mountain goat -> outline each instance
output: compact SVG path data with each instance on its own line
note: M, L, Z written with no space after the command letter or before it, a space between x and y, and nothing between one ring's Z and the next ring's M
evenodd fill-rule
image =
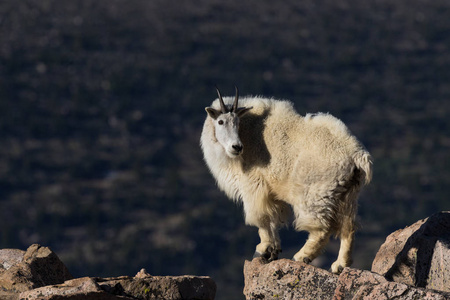
M332 273L339 273L352 262L352 248L355 230L355 218L357 210L357 199L361 186L370 182L372 174L372 165L371 156L340 120L328 114L322 113L300 116L289 101L252 97L244 98L238 101L238 91L236 87L236 98L227 97L223 98L217 88L218 97L211 106L205 108L207 114L200 141L206 163L220 188L230 198L243 203L246 224L257 226L261 242L256 246L255 257L262 256L270 261L278 258L281 247L278 231L279 227L286 224L291 214L291 206L294 213L294 226L296 230L310 232L305 245L294 255L294 260L309 263L319 255L333 234L340 238L340 247L338 257L331 267Z

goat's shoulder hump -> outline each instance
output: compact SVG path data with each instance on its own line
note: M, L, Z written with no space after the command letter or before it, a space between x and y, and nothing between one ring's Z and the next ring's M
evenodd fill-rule
M328 113L324 113L318 112L320 113L308 113L305 117L305 121L309 123L314 125L328 128L330 131L335 133L336 134L346 135L350 134L349 130L345 124L339 119Z
M294 110L293 105L290 101L284 100L280 100L272 98L266 98L257 96L255 97L247 97L239 100L240 106L253 107L252 111L255 113L269 110L272 111L280 111L278 110L292 111Z

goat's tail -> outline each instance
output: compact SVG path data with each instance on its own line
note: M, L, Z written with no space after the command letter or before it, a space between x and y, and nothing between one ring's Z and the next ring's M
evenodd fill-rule
M366 151L366 150L362 149L358 151L353 155L353 159L357 169L362 172L361 177L361 182L366 185L369 184L372 178L372 174L373 172L372 168L373 164L371 155Z
M340 210L340 219L341 225L336 235L342 239L346 239L352 241L355 231L359 226L359 225L356 219L357 207L357 201L358 195L362 186L369 184L372 178L372 157L366 150L361 149L353 154L353 160L356 167L353 174L352 183L349 187L345 196L346 200L341 203Z

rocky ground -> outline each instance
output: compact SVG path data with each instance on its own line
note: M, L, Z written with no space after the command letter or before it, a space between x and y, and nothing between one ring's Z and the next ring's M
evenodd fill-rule
M429 299L437 300L450 299L450 242L450 212L441 212L391 234L378 252L371 271L351 268L345 268L341 274L337 275L305 263L282 259L268 263L262 258L246 261L244 268L245 285L244 292L246 299L332 299L336 300L357 299ZM152 276L143 269L133 277L125 276L107 278L85 277L74 279L66 267L49 248L34 244L25 251L16 249L0 249L0 298L7 300L25 299L30 300L38 299L49 300L90 299L112 300L121 299L163 299L167 300L198 299L215 299L216 284L212 278L201 276Z

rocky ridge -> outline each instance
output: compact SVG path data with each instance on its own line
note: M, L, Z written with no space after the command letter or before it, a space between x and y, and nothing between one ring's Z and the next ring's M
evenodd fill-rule
M305 263L282 259L268 263L264 258L256 258L252 261L246 261L244 267L245 286L244 293L246 299L331 299L335 300L378 299L428 299L433 300L450 299L450 212L440 212L403 229L398 230L388 236L375 257L371 271L351 268L345 268L341 274L337 275ZM10 300L27 299L59 300L92 299L110 300L123 299L206 299L214 299L216 292L216 284L210 277L196 276L152 276L143 269L133 277L125 276L107 278L87 277L74 279L66 267L49 248L34 244L25 251L14 249L0 249L0 299Z

